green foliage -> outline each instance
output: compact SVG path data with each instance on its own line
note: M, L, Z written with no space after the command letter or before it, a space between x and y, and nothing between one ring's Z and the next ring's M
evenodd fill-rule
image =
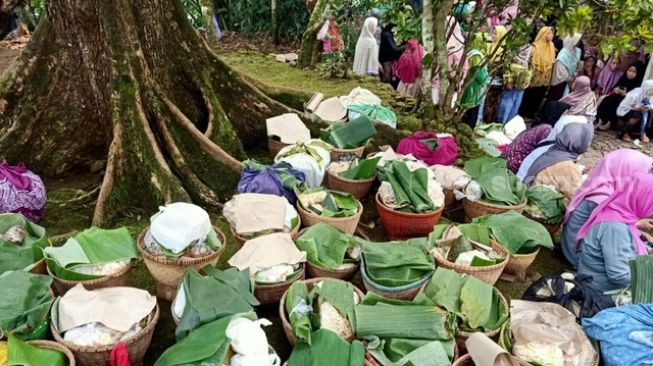
M350 77L349 70L349 64L346 59L343 52L336 52L332 53L326 53L322 55L323 60L316 68L321 77L326 79L335 78L347 79Z
M385 12L384 19L386 23L393 23L397 25L396 30L396 41L399 43L412 39L421 39L421 17L415 14L412 8L406 0L390 0L383 3L383 7Z
M221 19L228 25L229 29L240 32L246 36L252 36L258 33L269 33L271 30L271 9L270 0L238 0L238 1L228 1L226 13ZM308 23L309 14L304 1L300 0L283 0L277 2L278 26L278 33L279 38L301 39Z
M187 12L188 18L192 25L196 28L205 27L206 25L202 13L202 8L201 4L199 0L181 0L182 4Z

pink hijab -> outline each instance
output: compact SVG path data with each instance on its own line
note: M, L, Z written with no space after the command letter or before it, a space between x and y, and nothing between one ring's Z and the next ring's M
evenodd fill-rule
M637 173L647 173L653 165L653 158L650 157L638 151L630 149L620 149L605 155L590 172L587 179L578 190L568 206L565 216L565 223L573 212L584 200L588 199L600 205L607 198L614 193L618 186L623 186L624 180Z
M395 73L401 81L407 84L413 83L418 77L421 72L421 67L422 59L424 55L424 51L417 40L412 39L407 41L407 44L402 55L395 65Z
M640 237L641 233L637 227L637 223L640 219L649 217L653 215L653 175L646 173L636 173L629 180L629 184L625 184L604 200L592 213L589 219L581 228L577 236L577 245L580 245L581 240L585 237L594 225L604 222L621 222L629 225L633 238L635 242L637 255L644 255L648 252Z
M593 91L591 89L591 80L586 76L578 76L574 81L572 85L572 92L566 96L561 99L560 98L560 102L565 103L571 106L574 106L584 99L589 95L593 94Z

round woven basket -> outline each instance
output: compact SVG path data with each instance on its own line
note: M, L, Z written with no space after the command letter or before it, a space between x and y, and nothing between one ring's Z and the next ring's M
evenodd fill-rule
M44 275L48 274L47 265L45 261L45 259L41 259L35 263L29 271L30 273L35 274L40 274Z
M110 354L115 345L101 346L97 347L79 346L64 340L59 333L56 325L52 321L51 326L51 331L56 342L62 344L71 350L79 366L87 366L110 365ZM121 342L126 344L128 350L129 360L132 365L141 365L146 352L149 346L157 323L159 318L159 307L157 303L154 311L149 315L147 324L143 329L133 336Z
M540 250L538 247L533 253L525 254L511 254L507 265L504 270L507 273L515 275L520 275L526 271L535 260Z
M246 241L251 240L244 237L236 233L233 227L231 226L230 225L230 230L232 234L236 240L236 243L241 247L243 246ZM302 222L300 217L298 214L298 222L293 229L289 232L287 233L291 235L292 239L295 239L300 229Z
M281 283L269 284L255 284L254 291L254 295L261 305L272 304L279 302L283 295L292 284L296 281L305 279L305 268L304 264L301 264L300 268L294 276Z
M452 366L472 366L474 365L470 355L466 354L453 363ZM519 360L519 365L522 366L532 366L531 364L523 361Z
M449 261L445 258L441 258L438 256L434 256L437 266L450 269L460 274L467 274L476 277L489 285L493 285L497 282L503 271L510 261L510 254L504 246L493 240L492 241L492 247L494 251L504 256L505 259L500 263L489 266L481 266L475 267L457 264Z
M414 299L416 295L420 292L424 284L428 282L432 275L432 273L428 274L411 284L394 288L381 285L374 282L370 279L366 271L364 260L361 260L361 278L362 276L364 286L367 292L374 292L388 299L407 300L409 301Z
M131 262L120 271L111 275L102 277L97 279L81 281L65 280L56 276L51 272L50 268L46 266L47 274L53 278L53 286L58 295L62 296L69 290L78 284L82 284L87 290L92 290L101 288L126 286L132 266Z
M157 297L170 301L174 299L179 285L187 268L193 268L198 271L203 267L207 265L216 265L221 255L225 250L227 246L226 236L219 228L213 227L222 244L220 248L216 251L207 256L199 258L184 258L173 260L150 254L145 248L144 243L144 239L149 227L138 236L137 247L142 256L149 271L157 283Z
M354 234L358 225L360 219L363 212L363 207L360 201L357 201L358 207L358 211L354 216L335 218L325 217L318 215L303 208L302 204L298 200L297 206L297 210L304 226L309 227L318 223L326 223L348 234Z
M374 185L376 178L376 174L371 178L364 180L354 180L341 177L332 171L327 169L328 179L328 187L333 190L350 193L360 200L366 197Z
M307 276L309 278L332 278L339 279L344 281L348 281L352 279L357 273L359 268L359 263L349 268L341 269L330 269L318 266L307 260L306 264ZM369 241L369 237L365 234L361 232L358 232L357 235L366 240ZM301 237L305 233L308 228L304 228L298 233L297 238Z
M287 294L287 290L280 299L278 311L282 322L284 332L289 343L294 346L297 341L286 313L285 305L285 301ZM304 281L309 291L310 292L316 283L328 279L326 278L315 278ZM358 294L360 300L362 300L364 296L363 292L359 289L357 287L353 286L354 291ZM355 334L351 334L353 336L345 341L352 342L355 338ZM339 281L339 280L331 278L333 280ZM346 281L340 281L344 283Z
M562 222L558 224L547 224L543 219L532 217L529 213L525 211L524 210L523 215L528 218L539 223L544 226L551 236L553 236L559 231L562 226Z
M466 352L466 347L465 342L473 332L469 332L459 329L456 335L456 343L459 348L464 352ZM484 333L486 336L495 341L497 341L499 338L501 330L505 322L498 327L498 328ZM501 302L505 307L508 312L510 311L509 303L501 292L494 287L494 291L498 294L498 296Z
M489 203L482 201L474 201L464 198L463 201L463 206L465 213L466 219L471 221L475 218L485 215L492 214L500 214L509 211L513 210L519 213L522 213L526 207L526 201L519 205L510 206L508 205L498 205Z
M441 207L436 211L424 213L406 213L394 210L386 206L381 202L380 193L377 192L375 199L378 212L386 232L390 240L403 240L411 238L428 236L441 217L444 207Z
M68 361L68 366L75 366L75 358L73 353L67 347L62 344L56 342L44 340L32 340L27 342L28 344L41 348L49 349L58 351L64 354Z
M461 204L458 200L457 202L454 192L455 191L451 188L443 188L443 192L445 197L445 204L444 202L445 210L448 211L454 209L462 205Z
M349 156L353 154L357 155L359 158L363 156L365 148L365 146L364 146L353 149L342 149L334 148L330 153L331 162L332 161L339 161L342 155L343 156Z
M290 145L274 139L270 137L268 137L268 148L270 153L272 157L276 157L280 150Z

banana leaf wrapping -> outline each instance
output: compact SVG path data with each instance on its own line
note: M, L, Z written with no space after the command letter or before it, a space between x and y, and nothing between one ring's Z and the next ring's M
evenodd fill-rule
M203 276L191 268L187 270L182 283L186 304L183 314L175 332L177 339L181 339L187 336L193 329L226 316L241 313L247 313L253 311L253 306L260 305L253 294L254 287L250 279L249 270L238 271L235 267L222 271L210 266L206 266L201 270L208 275Z
M257 320L256 313L251 313L239 314L230 316L226 316L196 328L185 337L169 348L161 355L154 365L157 366L222 366L224 363L230 349L231 341L227 338L225 333L228 326L232 319L238 317L243 317L252 320Z
M508 310L499 297L498 290L473 276L467 276L463 277L453 271L440 267L436 271L424 291L424 295L430 299L437 305L456 315L459 320L461 329L469 332L478 331L484 332L499 329L508 318Z
M56 277L68 280L79 281L96 279L104 276L94 275L75 272L75 268L79 266L96 265L130 260L138 256L135 241L127 229L123 228L108 230L92 227L71 238L61 247L49 247L44 250L48 267Z
M358 213L359 208L357 199L352 195L348 193L330 190L320 187L305 190L297 195L301 205L307 210L324 217L348 217L353 216Z
M401 211L420 213L434 211L438 209L429 196L428 191L428 173L427 169L418 169L411 172L405 162L396 160L386 164L380 175L380 180L389 182L391 186L396 200L396 204L401 207Z
M35 263L43 258L43 249L49 245L45 229L42 227L30 221L20 214L11 213L0 214L0 234L2 234L14 226L19 226L23 228L28 232L22 244L18 245L4 240L0 237L0 274L10 270L27 270Z
M49 276L37 275L21 271L11 271L0 276L0 287L2 291L0 298L0 327L6 334L10 333L22 340L42 339L47 334L48 314L50 307L54 300L54 296L49 291L53 279Z
M337 269L347 262L347 251L356 247L359 244L356 238L340 231L330 225L323 223L319 223L310 227L300 236L295 241L298 248L307 253L307 260L312 263L324 268L333 269Z
M373 121L378 121L383 123L393 128L396 128L397 122L397 117L394 111L386 107L379 104L353 104L348 107L349 114L348 112L349 120L353 120L357 118L361 115L363 115L367 117Z
M376 134L376 130L373 124L368 117L361 115L361 116L347 123L342 124L338 123L331 124L328 128L321 131L320 136L321 139L329 144L341 149L348 149L357 148L366 145L369 139Z
M485 157L468 161L465 165L465 170L472 178L478 182L482 190L482 199L489 203L503 205L518 205L524 202L526 198L526 186L521 182L517 176L506 168L506 160L502 158L495 158Z
M353 162L349 169L345 171L338 173L339 176L347 179L356 180L366 180L371 178L375 176L376 172L377 165L381 157L377 157L375 158L358 160Z
M649 256L639 256L629 262L631 274L631 280L632 302L634 304L649 304L653 303L653 285L651 280L653 277L653 257Z
M487 134L494 131L497 132L503 132L504 128L503 124L497 123L491 123L487 124L484 124L476 127L474 130L475 133L480 136L487 136Z
M511 254L526 254L534 252L538 246L553 249L553 242L549 233L543 225L524 216L514 211L509 211L501 214L485 215L474 219L472 223L482 225L486 227L490 230L492 237L498 242L505 246Z
M8 347L12 350L8 355L8 365L15 366L37 366L41 365L56 366L68 366L69 364L67 356L58 350L43 348L31 345L9 334L8 337Z
M381 365L410 365L414 366L451 365L454 353L454 338L456 326L456 317L436 307L431 300L420 294L412 301L392 300L384 298L374 293L368 293L360 304L355 309L357 321L356 335L368 341L367 349Z
M528 206L525 211L531 216L535 218L544 220L545 223L553 225L562 223L566 211L564 195L548 187L542 185L530 187L527 191Z
M494 265L502 262L506 258L499 255L492 250L491 237L491 233L489 229L482 225L474 223L456 225L450 224L439 224L435 226L433 234L437 239L436 244L436 248L432 253L446 259L450 262L469 265L473 267ZM465 258L460 263L458 258ZM460 257L461 253L465 256ZM469 263L465 261L469 259Z
M425 238L409 239L402 243L391 242L381 243L375 243L369 242L359 239L362 243L362 255L364 263L364 269L368 277L376 284L392 288L400 287L412 284L429 275L435 270L435 265L428 251L433 242L429 239Z
M319 329L310 336L313 340L311 344L300 342L296 344L288 361L288 366L360 366L364 364L365 353L365 349L363 345L360 341L356 340L350 344L331 331L324 329Z

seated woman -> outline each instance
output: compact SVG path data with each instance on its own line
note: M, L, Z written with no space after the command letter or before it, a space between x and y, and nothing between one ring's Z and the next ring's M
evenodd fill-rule
M603 157L591 171L583 184L567 207L561 241L562 252L575 269L578 265L578 258L580 254L576 239L581 227L585 224L596 207L614 193L616 187L624 182L636 173L648 173L653 166L653 158L635 150L627 149L622 149L611 152Z
M653 107L651 103L653 100L653 80L648 80L643 83L641 88L634 89L628 93L617 109L617 115L620 119L623 126L619 138L630 143L631 139L631 130L635 129L642 142L648 143L646 124L651 121L651 111L653 111Z
M552 125L556 123L562 115L581 115L587 117L589 122L593 123L595 117L597 112L597 107L596 96L591 87L591 80L586 76L579 76L574 82L572 88L572 92L558 101L547 101L542 107L538 113L537 118L540 123L546 123Z
M598 120L597 129L604 131L610 129L617 121L617 110L620 104L623 100L628 92L640 86L644 76L645 66L642 62L637 61L628 68L618 81L613 89L611 94L605 97L598 106L597 113Z
M508 145L502 156L507 159L507 168L516 174L524 160L537 146L541 142L550 134L553 128L547 124L542 124L522 132Z
M577 237L578 244L582 249L580 253L578 268L578 274L585 274L593 277L593 284L600 291L609 291L623 288L629 285L631 281L629 261L640 255L646 255L648 251L647 245L641 238L641 233L638 228L638 223L653 215L653 175L646 173L637 173L631 177L630 184L621 187L600 204L593 212L586 224L580 230Z
M575 193L582 183L582 177L575 163L581 154L585 153L588 149L593 139L593 128L588 124L582 124L574 123L566 126L556 138L555 144L538 158L533 163L528 170L524 183L538 185L549 185L554 186L557 191L564 195L567 201L571 200Z

